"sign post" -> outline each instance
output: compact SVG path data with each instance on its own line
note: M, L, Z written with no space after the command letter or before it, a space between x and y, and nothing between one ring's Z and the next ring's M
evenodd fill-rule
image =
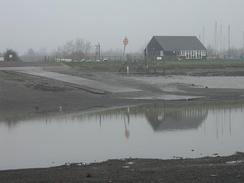
M128 38L126 36L123 41L124 49L123 53L123 57L125 57L126 48L129 42Z
M123 55L123 59L126 60L125 56L126 50L126 48L129 42L127 37L125 37L123 41L124 48ZM126 69L128 75L129 73L129 66L127 62L127 66Z

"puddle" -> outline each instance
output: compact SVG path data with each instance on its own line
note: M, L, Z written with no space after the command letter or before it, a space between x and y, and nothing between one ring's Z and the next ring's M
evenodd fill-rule
M212 88L227 89L225 88L234 89L244 89L244 77L242 76L204 76L200 77L192 76L179 76L165 77L159 76L157 77L131 77L135 80L141 81L156 85L160 87L160 85L163 90L168 91L166 90L173 91L177 91L177 89L173 88L172 89L172 84L176 84L178 83L197 86L198 87L205 87Z
M154 96L138 97L127 97L130 99L137 99L141 100L139 99L148 100L164 100L168 101L181 100L191 100L203 98L202 96L191 96L175 95L154 95Z
M111 159L138 158L148 158L171 159L175 157L191 158L207 156L220 155L231 155L238 151L243 152L244 148L243 142L244 136L244 117L243 108L244 104L231 105L227 104L213 104L183 105L176 107L164 104L160 105L152 104L152 105L125 107L100 110L80 113L65 114L61 112L52 116L48 115L34 114L29 117L18 115L18 118L9 116L5 119L4 114L0 114L0 145L1 149L0 158L0 170L10 169L47 167L61 165L66 163L79 162L89 163Z

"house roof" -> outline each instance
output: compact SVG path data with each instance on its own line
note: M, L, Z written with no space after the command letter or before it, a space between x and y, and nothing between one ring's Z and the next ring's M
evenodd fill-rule
M156 40L164 50L170 51L173 50L206 50L205 46L204 46L196 36L154 36L154 37Z

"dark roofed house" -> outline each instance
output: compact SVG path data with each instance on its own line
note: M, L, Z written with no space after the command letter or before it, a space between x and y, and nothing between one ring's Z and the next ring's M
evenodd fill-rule
M207 57L207 51L205 47L200 41L197 37L193 36L154 36L148 44L145 50L145 55L147 58L154 59L167 57L182 59L206 59Z

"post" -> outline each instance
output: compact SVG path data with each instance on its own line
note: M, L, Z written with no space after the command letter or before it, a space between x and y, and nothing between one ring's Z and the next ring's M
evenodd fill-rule
M125 58L126 46L124 44L123 54L123 58Z
M101 46L99 42L96 46L95 44L96 50L96 58L94 59L99 60L101 59Z
M129 42L128 38L126 36L123 41L124 48L123 53L123 58L125 59L126 48Z
M205 26L203 26L202 33L202 40L204 46L205 44Z
M242 49L241 58L243 61L244 57L244 30L243 32L243 36L242 34L243 38L242 42L243 41Z
M215 23L214 37L214 44L215 50L215 54L216 58L218 54L218 46L217 41L218 41L217 37L218 25L217 20Z
M100 61L101 57L101 46L99 42L98 44L98 58Z
M231 55L230 51L231 47L231 29L229 24L228 29L228 56L230 59Z

